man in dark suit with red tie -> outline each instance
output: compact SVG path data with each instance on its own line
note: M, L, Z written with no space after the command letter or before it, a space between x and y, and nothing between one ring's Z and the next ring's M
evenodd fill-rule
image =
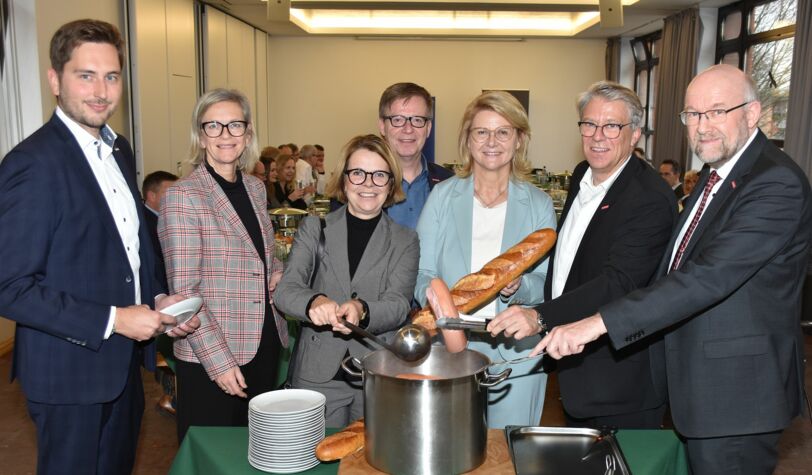
M105 124L115 110L122 93L123 40L115 26L96 20L79 20L61 26L51 41L48 80L59 106L50 120L6 155L0 168L0 314L17 322L12 377L19 378L37 434L39 474L125 474L132 471L144 402L139 365L155 368L155 350L152 338L164 332L176 320L149 307L162 308L180 298L166 296L155 275L155 261L136 187L134 158L128 142ZM172 330L169 335L184 336L200 324L197 318Z
M729 65L717 65L696 76L687 89L682 117L694 153L706 164L681 216L659 269L659 281L600 308L599 313L580 321L554 329L537 347L556 358L585 351L593 340L607 332L616 349L665 332L664 343L658 352L667 380L674 428L685 438L690 465L695 475L728 473L771 474L777 462L777 444L782 431L803 408L803 336L800 328L801 290L808 261L812 216L809 181L801 169L757 128L761 107L753 81L741 71Z

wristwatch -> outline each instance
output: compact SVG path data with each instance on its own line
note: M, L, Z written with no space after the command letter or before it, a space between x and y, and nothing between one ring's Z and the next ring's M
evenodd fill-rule
M539 333L542 337L543 336L548 332L548 327L541 314L536 308L532 309L536 312L537 316L537 317L536 321L539 327Z

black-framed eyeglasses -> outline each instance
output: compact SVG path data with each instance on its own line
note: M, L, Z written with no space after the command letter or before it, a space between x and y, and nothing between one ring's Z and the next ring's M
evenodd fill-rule
M496 140L503 143L509 141L514 137L516 129L513 127L501 127L492 130L482 127L470 128L469 135L474 142L479 143L483 143L489 140L492 134Z
M201 124L201 128L207 137L216 138L221 136L226 127L232 137L241 137L246 133L248 126L248 121L236 120L225 124L218 121L209 121Z
M400 128L404 126L408 120L412 127L419 128L424 128L431 119L430 117L420 116L413 116L395 115L390 116L385 116L384 119L389 120L390 124L394 127Z
M722 123L726 120L727 113L743 107L753 101L748 101L727 109L713 109L702 112L694 111L683 111L679 113L680 119L684 125L689 125L691 126L696 125L700 122L701 116L704 115L709 122L717 124Z
M631 125L631 122L626 124L608 123L601 126L588 121L579 121L578 123L580 134L584 137L593 137L595 134L598 128L600 128L604 137L611 139L617 138L624 127Z
M387 171L379 170L369 172L359 168L355 168L344 171L344 173L352 184L357 185L361 185L366 182L367 176L371 177L372 184L379 187L385 187L393 178L393 174Z

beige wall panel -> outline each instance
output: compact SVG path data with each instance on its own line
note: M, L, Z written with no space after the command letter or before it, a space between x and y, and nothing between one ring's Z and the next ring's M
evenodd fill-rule
M255 53L256 81L256 100L252 105L254 113L254 126L260 146L261 148L269 144L268 140L269 136L268 119L268 64L267 49L268 35L260 30L255 30L255 44L256 48Z
M171 132L166 105L169 101L169 83L168 78L166 13L164 0L141 0L132 4L135 15L131 15L136 40L132 47L134 62L135 95L137 103L136 111L138 115L134 145L142 161L144 174L140 178L156 170L171 170L172 163L167 153L171 143Z
M205 25L203 46L204 50L205 64L205 77L204 86L206 91L219 87L227 87L229 80L228 76L227 63L228 59L226 38L227 34L226 23L227 15L213 8L205 7Z
M42 103L43 117L47 120L51 116L56 105L56 101L47 83L46 71L50 68L49 47L51 37L62 24L75 20L85 18L93 18L106 21L116 25L125 35L124 12L124 2L118 1L76 0L67 1L61 0L36 0L36 15L39 59L39 64L42 75ZM115 131L126 136L130 135L128 92L129 85L125 81L125 90L120 104L116 113L111 117L109 124Z
M237 55L241 58L242 80L238 87L248 98L250 103L254 108L257 101L257 74L255 34L257 30L250 26L243 23L240 28L242 49L238 52L232 51L230 55Z
M395 40L361 41L349 38L269 37L269 56L274 64L284 64L286 73L269 75L270 143L321 143L326 147L327 167L332 170L341 147L355 134L377 132L377 107L380 94L389 84L401 81L412 81L425 86L438 100L436 156L439 163L457 161L456 145L459 123L465 107L482 89L530 89L530 115L532 134L529 156L535 167L545 166L552 171L570 170L582 159L575 106L576 96L604 75L604 40L530 40L519 42L485 41L417 41Z
M169 73L189 77L196 77L196 66L194 18L194 4L192 0L166 0L167 46Z
M191 116L197 97L195 92L197 88L195 79L191 77L172 75L169 80L169 97L168 108L170 125L172 132L170 139L170 147L167 156L170 166L167 170L180 176L190 172L191 166L188 162L190 147Z

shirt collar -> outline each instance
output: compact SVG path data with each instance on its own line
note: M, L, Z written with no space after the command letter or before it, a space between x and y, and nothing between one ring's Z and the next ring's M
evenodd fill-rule
M721 166L719 168L715 169L717 174L720 176L720 182L725 180L741 157L743 153L749 146L752 142L757 134L759 129L757 128L750 136L744 146L739 149L733 157Z
M83 150L90 145L96 145L96 143L101 141L101 138L95 137L79 125L76 121L71 118L57 105L55 113L67 127L71 133L75 138ZM113 130L106 124L103 126L110 135L114 141L117 136Z
M595 185L592 184L593 173L591 168L588 168L583 177L580 183L580 188L589 190L589 192L593 193L601 191L607 191L622 171L628 164L631 157L631 154L620 167L616 170L605 180L599 184Z

